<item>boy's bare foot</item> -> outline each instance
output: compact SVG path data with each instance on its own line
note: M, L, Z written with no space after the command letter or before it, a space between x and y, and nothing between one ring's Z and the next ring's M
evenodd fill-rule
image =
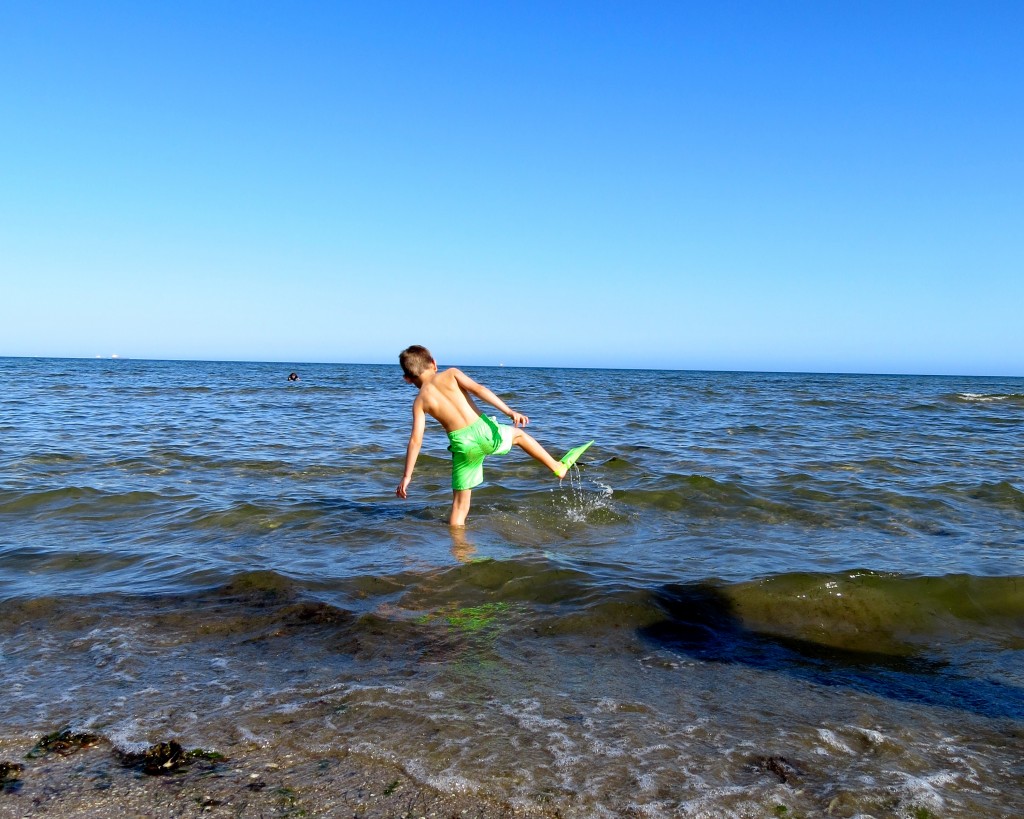
M560 480L563 479L570 469L576 462L579 458L595 441L591 440L585 444L571 449L564 455L554 470L555 474Z

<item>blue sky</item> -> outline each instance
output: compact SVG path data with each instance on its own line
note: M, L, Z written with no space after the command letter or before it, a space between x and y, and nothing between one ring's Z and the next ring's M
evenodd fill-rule
M1024 48L1024 4L1016 2L521 2L6 2L0 3L0 279L0 355L23 355L390 363L407 343L426 343L443 363L1024 375Z

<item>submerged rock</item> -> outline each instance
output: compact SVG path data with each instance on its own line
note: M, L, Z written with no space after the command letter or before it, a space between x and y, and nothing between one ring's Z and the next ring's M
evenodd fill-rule
M72 732L69 727L62 730L43 736L36 745L28 754L28 758L33 759L53 754L64 756L73 754L82 749L92 747L99 743L102 739L99 735L81 732Z
M0 792L17 791L21 783L20 775L24 769L23 765L6 761L0 761Z
M143 771L148 774L157 775L171 772L188 763L189 759L188 755L179 743L173 741L166 743L158 743L147 749L143 755Z
M800 770L783 756L760 756L752 760L752 764L758 769L765 772L774 774L782 784L792 784L800 775Z
M150 775L163 775L178 771L189 765L193 761L198 759L214 762L224 761L224 757L219 753L200 749L186 750L177 742L172 740L168 742L154 744L141 753L118 752L118 756L124 765L129 767L140 766L143 772Z

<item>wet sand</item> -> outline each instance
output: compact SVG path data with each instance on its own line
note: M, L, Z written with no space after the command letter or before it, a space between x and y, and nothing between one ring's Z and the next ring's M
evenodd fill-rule
M26 758L31 749L4 743L0 761L23 767L8 773L0 792L0 817L225 817L355 817L371 819L427 817L467 819L498 819L506 817L545 819L561 816L560 811L539 806L512 805L483 793L446 794L410 778L401 768L346 753L278 756L271 750L246 751L244 755L215 761L199 759L174 772L161 775L146 775L138 765L128 766L121 761L106 742L64 756L53 754L37 759Z

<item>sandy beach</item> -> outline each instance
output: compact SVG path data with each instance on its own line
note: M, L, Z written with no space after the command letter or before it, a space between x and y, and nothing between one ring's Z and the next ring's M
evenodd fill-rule
M25 759L28 749L4 743L0 762L22 766L20 771L8 772L0 796L0 817L50 816L55 817L358 817L368 819L428 817L495 819L506 817L558 817L561 813L538 806L513 805L484 793L445 793L413 780L400 768L346 753L316 755L276 754L273 749L248 750L235 757L218 760L196 760L170 773L155 776L144 773L139 765L124 765L109 743L102 742L64 756L56 753L36 759Z

